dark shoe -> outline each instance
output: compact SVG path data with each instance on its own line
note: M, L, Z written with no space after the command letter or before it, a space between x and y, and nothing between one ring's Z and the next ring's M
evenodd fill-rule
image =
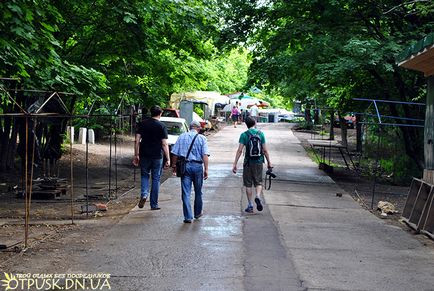
M263 207L260 199L259 198L255 198L255 202L257 206L257 210L260 211L264 210L263 209Z
M187 223L192 223L192 220L188 219L186 219L182 222Z
M152 207L151 210L159 210L162 208L158 207Z
M249 213L253 213L253 207L252 206L248 206L245 210L245 212Z
M138 206L139 208L143 208L147 199L148 198L145 197L141 198L138 204Z
M194 216L195 219L198 219L203 216L203 212L198 215Z

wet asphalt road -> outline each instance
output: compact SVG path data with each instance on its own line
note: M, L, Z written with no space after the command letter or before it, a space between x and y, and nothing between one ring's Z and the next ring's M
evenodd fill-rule
M210 151L210 177L204 184L204 217L189 224L183 224L179 178L170 178L162 184L160 195L161 211L151 211L147 203L144 209L135 208L116 225L107 232L103 240L85 253L77 254L77 264L70 267L68 272L111 273L112 290L434 290L432 279L434 272L434 253L401 229L388 225L360 207L346 194L339 198L335 194L342 191L312 163L286 124L262 124L258 126L265 132L275 171L278 176L270 191L264 191L265 211L252 214L243 213L246 203L241 183L241 170L236 176L230 172L240 133L246 128L240 126L236 129L228 126L209 139Z
M241 169L236 176L231 171L239 135L245 127L237 128L227 127L209 139L210 154L210 178L204 184L204 216L190 224L183 224L182 207L180 193L180 179L175 177L170 178L161 185L159 203L162 209L158 211L151 211L147 203L143 209L135 208L105 235L105 239L86 253L77 254L80 265L71 266L68 272L84 272L89 273L102 272L112 274L111 283L114 290L264 290L299 290L301 284L281 240L281 236L267 207L262 212L251 215L243 212L246 202L241 183ZM288 127L283 130L288 133ZM239 168L242 168L240 159Z

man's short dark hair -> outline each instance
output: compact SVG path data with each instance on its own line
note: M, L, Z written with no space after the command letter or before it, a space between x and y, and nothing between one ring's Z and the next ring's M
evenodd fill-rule
M160 106L156 105L152 106L150 109L151 117L155 117L160 115L162 112L162 110Z
M255 126L256 122L255 119L254 119L251 117L247 117L245 120L245 124L246 124L248 128L250 128L254 126Z

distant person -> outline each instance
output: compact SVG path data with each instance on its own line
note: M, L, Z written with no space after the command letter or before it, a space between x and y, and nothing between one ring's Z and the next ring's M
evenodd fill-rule
M243 108L241 104L242 103L237 101L236 104L238 111L238 119L237 124L241 124L242 121L241 120L242 116Z
M239 121L242 122L244 122L244 110L242 109L240 109Z
M237 106L233 106L232 110L231 111L231 118L234 124L234 127L235 129L238 122L239 115L239 111Z
M172 163L175 174L176 170L176 160L181 156L187 159L186 169L186 173L181 179L181 187L184 219L184 223L191 223L193 219L193 214L195 219L199 219L203 214L202 186L204 180L208 179L208 161L209 151L206 137L200 134L201 126L198 121L192 121L190 125L190 131L180 135L171 151L174 156ZM190 201L192 184L193 183L195 195L193 213L192 211ZM187 157L186 156L191 145L192 145L191 150Z
M151 107L150 111L151 117L143 120L139 123L135 140L135 155L132 163L136 166L140 165L141 173L141 185L140 200L138 204L138 208L143 208L150 192L150 204L151 210L159 210L158 199L160 182L160 178L163 166L163 153L165 157L165 163L164 167L167 168L170 166L170 159L168 141L168 134L165 125L159 121L162 113L162 109L156 105ZM150 176L152 181L151 185L151 189L149 192L149 180Z
M245 122L248 116L250 116L250 114L248 110L247 109L243 110L242 108L241 114L241 118L242 122Z
M246 147L243 165L243 184L246 188L246 192L248 204L244 212L253 213L253 195L252 186L254 186L256 190L255 201L258 211L262 211L263 207L260 196L262 189L264 155L267 161L267 166L270 170L272 167L266 144L264 133L255 128L256 122L252 117L247 117L245 122L248 128L248 130L242 133L239 139L239 143L232 169L233 173L237 173L237 164L239 159Z
M250 112L250 116L257 122L258 122L258 118L259 112L258 105L257 107L256 102L252 107L251 105Z

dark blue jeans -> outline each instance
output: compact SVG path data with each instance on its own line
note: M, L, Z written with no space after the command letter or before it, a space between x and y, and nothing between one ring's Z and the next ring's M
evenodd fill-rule
M150 204L151 208L158 207L158 198L160 183L160 178L162 170L162 165L163 159L154 159L140 158L141 174L141 198L147 198L149 193L149 178L151 177L152 181L151 183L150 200Z
M189 162L186 166L186 173L181 179L182 198L184 219L189 220L193 219L193 215L190 201L192 184L193 184L195 193L194 206L194 216L197 216L202 213L203 203L202 199L203 171L203 164Z

